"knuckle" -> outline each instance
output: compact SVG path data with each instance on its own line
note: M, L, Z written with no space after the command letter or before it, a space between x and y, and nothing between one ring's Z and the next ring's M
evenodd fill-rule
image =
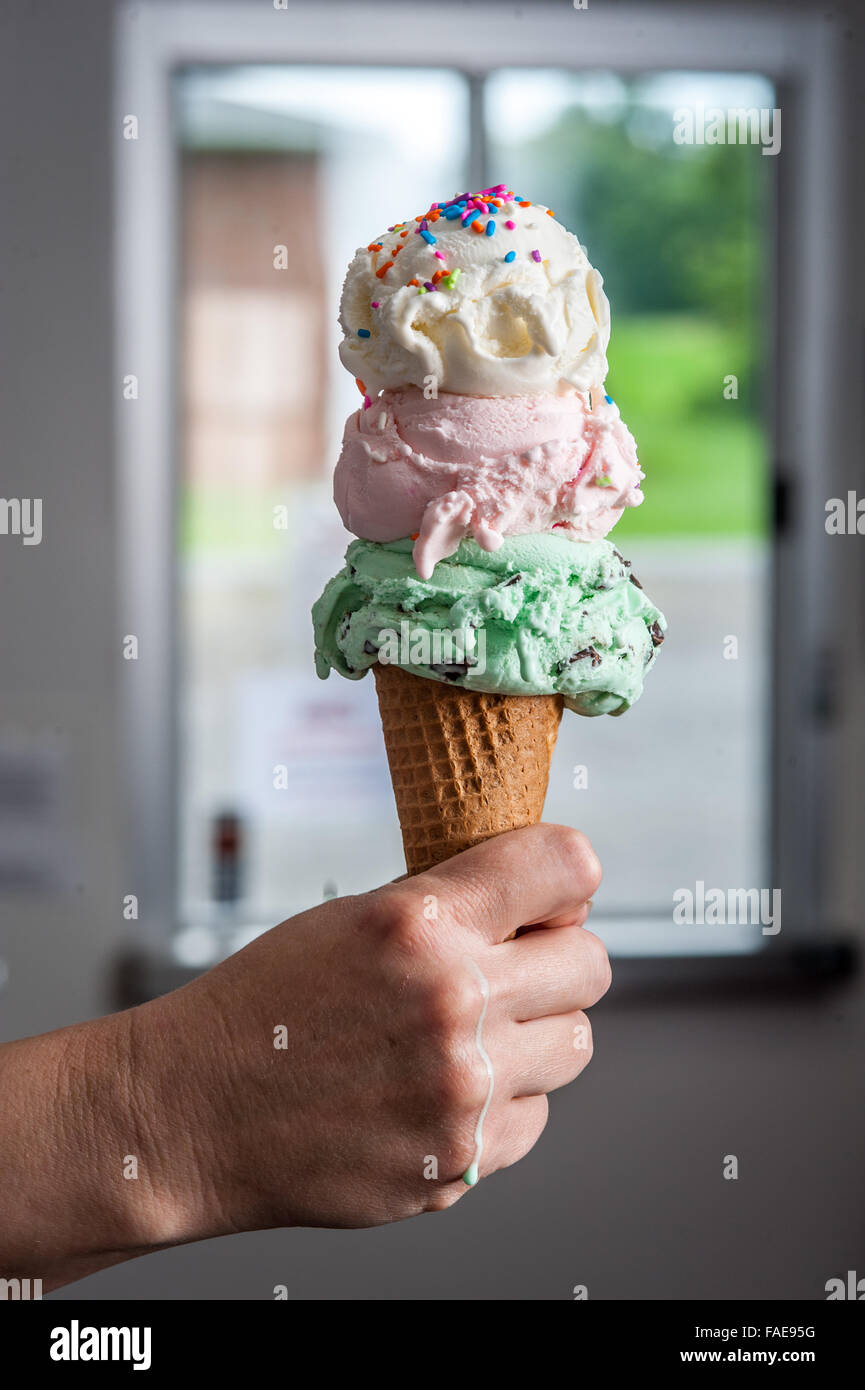
M517 1163L531 1151L541 1136L548 1120L549 1104L545 1094L519 1100L518 1107L510 1106L507 1122L497 1148L495 1168L507 1168Z
M421 1024L432 1042L448 1051L458 1042L462 1042L468 1030L471 990L469 981L465 981L457 974L447 977L438 973L434 978L423 981L420 985L420 1002Z
M449 1016L460 1033L472 1029L477 1018L482 1004L481 994L477 980L469 974L465 968L461 968L452 974L448 980L445 991L447 995Z
M553 847L559 851L562 855L569 858L579 854L583 833L573 827L564 825L553 825L548 827L548 831L553 841Z
M547 1095L530 1098L531 1102L526 1105L526 1111L522 1133L518 1138L516 1157L519 1159L526 1156L540 1139L547 1124L549 1116L549 1103Z
M489 1086L489 1079L480 1057L473 1055L454 1037L449 1043L438 1048L432 1065L431 1094L440 1118L446 1123L457 1122L476 1115L484 1104Z
M579 1074L591 1061L594 1051L594 1043L592 1026L585 1012L579 1012L575 1016L574 1033L576 1037L576 1030L580 1028L580 1046L575 1050L577 1063L575 1075Z
M412 944L418 932L420 914L411 894L399 889L388 888L374 895L361 922L361 929L365 934L372 935L385 943L400 946Z
M470 1020L470 988L461 981L438 982L427 988L422 1014L421 1026L429 1051L432 1093L438 1110L445 1117L458 1117L483 1104L488 1084L486 1069L475 1045Z
M583 929L584 935L582 946L587 961L587 985L591 995L590 1003L595 1003L606 994L612 982L612 968L608 953L603 941L593 933Z
M533 1119L533 1132L534 1136L532 1143L536 1143L543 1133L547 1125L549 1117L549 1099L545 1096L537 1098L538 1103L535 1109L535 1113Z
M555 837L556 846L565 859L575 866L580 892L589 897L596 891L601 882L602 872L600 862L587 836L581 830L568 826L550 827Z
M599 859L589 839L582 832L576 831L578 839L574 852L580 867L582 885L589 898L596 891L600 885L602 877L602 871Z

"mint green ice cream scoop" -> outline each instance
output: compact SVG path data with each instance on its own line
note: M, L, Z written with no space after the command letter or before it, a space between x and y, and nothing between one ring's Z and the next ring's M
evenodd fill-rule
M419 578L413 562L411 538L382 544L357 539L347 548L345 566L328 584L313 608L317 672L324 679L332 668L350 679L359 679L377 661L390 662L416 675L473 690L509 695L562 694L567 707L583 715L621 714L641 696L644 675L666 630L666 621L630 572L630 565L608 540L577 542L547 533L507 537L497 551L487 552L472 540L463 540L454 554L438 563L428 581Z

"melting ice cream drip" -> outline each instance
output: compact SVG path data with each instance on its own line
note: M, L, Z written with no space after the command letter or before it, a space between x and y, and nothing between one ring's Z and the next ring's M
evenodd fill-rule
M490 985L472 957L465 957L465 963L477 979L480 986L482 1002L476 1029L476 1047L486 1069L489 1084L486 1098L480 1113L475 1130L475 1152L471 1163L462 1177L463 1182L470 1187L475 1185L478 1180L479 1163L483 1152L483 1125L491 1102L494 1085L494 1072L492 1062L483 1044L483 1027L489 1001Z

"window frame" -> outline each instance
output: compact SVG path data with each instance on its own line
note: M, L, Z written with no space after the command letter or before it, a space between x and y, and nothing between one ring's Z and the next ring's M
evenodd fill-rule
M812 939L828 905L821 847L827 795L825 729L820 720L819 660L824 646L821 619L833 580L821 542L828 475L808 465L822 451L820 405L844 363L820 294L842 295L839 267L821 265L825 218L842 209L840 173L824 155L838 136L840 113L832 91L838 59L836 34L816 16L750 7L748 53L726 3L683 14L676 5L654 5L650 19L635 5L580 12L551 4L526 5L522 16L497 9L493 25L483 4L456 7L454 27L418 4L293 4L285 10L234 3L207 8L184 2L167 6L124 5L117 13L115 128L131 113L140 121L137 141L117 137L115 263L117 371L139 377L139 399L118 411L119 559L122 631L139 637L139 657L127 674L124 721L129 800L127 880L140 899L139 940L146 951L166 953L177 924L178 803L174 775L178 763L177 462L179 455L176 337L178 190L171 87L176 69L188 65L261 63L447 67L464 72L469 82L473 178L484 182L483 80L501 67L547 67L567 70L760 72L775 84L787 157L776 156L772 304L767 339L774 349L774 396L768 411L775 514L773 548L770 819L771 884L784 888L784 931L765 945L771 952ZM387 17L388 52L382 61L381 21ZM803 683L801 655L813 676ZM796 238L782 236L784 226L796 226ZM424 32L423 53L417 51L417 33Z

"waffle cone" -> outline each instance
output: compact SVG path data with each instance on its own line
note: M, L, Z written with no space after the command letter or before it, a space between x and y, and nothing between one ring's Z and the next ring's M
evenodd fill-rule
M505 831L540 822L563 704L561 695L506 696L466 690L434 680L413 675L395 666L377 664L373 667L390 771L409 874L419 873L478 843Z

